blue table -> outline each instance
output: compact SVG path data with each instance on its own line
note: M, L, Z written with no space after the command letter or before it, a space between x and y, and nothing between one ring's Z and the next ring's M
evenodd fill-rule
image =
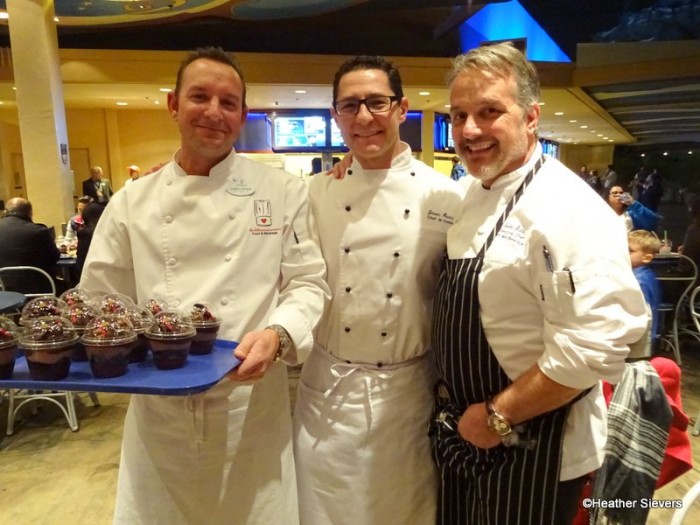
M17 292L7 291L0 291L0 313L9 311L17 309L25 303L26 299L25 295Z

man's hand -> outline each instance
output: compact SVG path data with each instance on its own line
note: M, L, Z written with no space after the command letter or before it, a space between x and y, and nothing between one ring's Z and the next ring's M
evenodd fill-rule
M342 158L340 162L336 163L331 169L326 172L326 176L331 175L336 179L341 180L345 177L346 170L351 166L353 157L351 152L349 152Z
M272 364L280 344L280 339L275 330L265 329L263 330L253 331L246 334L234 351L235 357L241 359L242 363L234 370L226 374L229 379L240 381L246 381L259 379L263 377Z
M462 439L477 447L485 449L495 447L501 443L501 437L494 432L490 430L487 424L487 412L485 403L471 404L463 414L458 423L458 431Z

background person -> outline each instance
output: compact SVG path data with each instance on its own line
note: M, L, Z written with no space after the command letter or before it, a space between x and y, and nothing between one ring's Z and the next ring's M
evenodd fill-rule
M460 160L458 156L453 156L451 160L453 166L450 174L450 178L455 181L459 180L466 175L466 171Z
M77 237L76 272L79 280L92 240L95 229L104 210L104 207L96 203L91 203L86 206L82 212L83 226L78 230Z
M77 233L83 226L83 222L82 213L88 204L94 202L92 197L84 195L78 199L76 209L77 207L77 214L70 218L66 226L66 233L64 237L64 243L67 247L71 247L77 244Z
M625 225L626 231L641 230L655 231L662 217L646 207L628 193L625 192L621 186L612 186L605 197L610 206L621 219Z
M34 266L46 271L56 284L55 276L55 265L60 257L60 252L56 246L52 232L44 224L37 224L33 222L33 211L31 203L25 199L17 197L6 202L6 216L0 220L0 267L19 266ZM50 293L46 279L35 272L14 274L7 274L2 277L6 289L23 293L34 293L45 292Z
M114 520L116 524L298 524L298 505L291 439L291 422L286 365L279 358L294 364L305 357L312 345L312 330L321 315L328 291L323 260L315 240L314 228L307 202L307 187L302 179L237 155L233 147L247 116L245 80L236 61L219 48L206 48L187 55L178 72L175 91L168 94L168 110L178 126L182 145L169 163L137 184L129 185L116 194L97 225L79 286L93 292L123 292L141 304L158 296L175 308L189 309L194 302L209 303L222 321L218 337L240 342L234 354L244 361L233 373L206 392L181 398L174 396L132 396L125 420Z
M130 183L138 179L140 175L140 168L136 165L131 165L127 167L128 173L128 177L126 181L125 180L125 185Z
M83 194L92 197L93 201L104 206L106 206L112 195L112 189L109 180L101 178L103 174L101 166L94 166L90 168L90 178L82 182L83 190Z
M443 477L437 522L447 524L482 523L514 523L527 516L527 522L566 524L572 522L586 474L601 466L606 438L605 405L600 389L601 378L616 383L624 369L629 344L641 338L648 319L643 297L631 270L625 233L598 194L586 190L579 177L553 158L544 157L537 136L540 91L536 70L511 43L479 47L456 59L449 80L451 118L455 147L470 173L463 215L447 232L447 260L437 287L433 312L433 340L441 381L437 389L439 403L431 426L434 454ZM552 195L576 195L576 199L552 199Z
M370 525L434 523L438 479L425 430L432 409L435 374L433 357L429 350L430 312L434 289L444 253L447 228L461 210L462 188L440 173L413 158L410 147L399 140L399 128L406 118L408 107L398 69L384 57L358 56L344 62L335 75L331 112L350 151L339 165L345 178L315 176L310 182L310 200L319 225L319 236L333 298L317 328L314 349L302 370L295 410L295 455L299 488L301 522L305 525Z

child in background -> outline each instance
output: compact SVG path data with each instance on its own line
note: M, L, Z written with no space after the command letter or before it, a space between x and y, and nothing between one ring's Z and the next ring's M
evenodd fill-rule
M639 283L648 306L651 312L651 324L650 328L640 342L641 349L636 346L630 348L630 358L651 357L652 342L657 340L659 320L658 308L661 301L661 290L654 271L648 265L659 252L661 242L654 233L644 230L632 230L628 235L629 252L633 271Z

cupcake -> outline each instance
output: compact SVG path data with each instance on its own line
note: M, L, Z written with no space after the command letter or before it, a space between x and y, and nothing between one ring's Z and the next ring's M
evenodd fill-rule
M145 306L154 316L163 311L169 309L165 301L157 298L153 298L148 301Z
M7 317L0 316L0 379L10 379L13 373L17 348L17 342L19 334L18 328L12 320Z
M54 381L64 379L68 376L71 360L71 355L79 338L73 325L67 319L57 316L45 316L27 320L25 324L26 328L19 338L19 346L24 350L31 378L40 381Z
M20 322L21 326L28 326L33 319L48 316L60 316L67 305L64 301L54 296L41 296L30 300L23 308L21 313Z
M134 305L126 308L122 313L133 325L137 335L137 339L133 344L129 357L129 363L140 362L146 359L148 349L148 342L145 335L146 330L152 326L154 322L154 317L148 309L140 306Z
M99 311L104 314L113 314L118 313L125 309L128 306L134 305L133 300L124 294L116 293L110 293L112 294L107 294L99 298L97 302L97 307Z
M77 304L90 303L91 299L88 293L83 290L76 288L72 288L67 290L60 295L60 299L64 301L68 306L72 306Z
M119 314L106 314L99 315L88 323L81 338L86 350L92 373L95 378L110 378L124 375L128 369L128 358L133 345L137 338L136 333L133 326L126 316Z
M190 350L190 354L195 355L204 355L212 352L221 322L204 303L195 303L190 310L190 316L196 331Z
M79 336L83 334L88 323L99 315L97 309L86 303L76 303L66 308L63 312L62 316L70 321L75 328ZM72 357L72 362L83 362L88 360L86 349L81 340L76 345Z
M155 321L151 327L145 331L145 335L149 342L153 355L156 367L163 370L181 368L186 362L193 337L197 334L189 316L184 316L179 312L171 310L166 310L155 315Z

